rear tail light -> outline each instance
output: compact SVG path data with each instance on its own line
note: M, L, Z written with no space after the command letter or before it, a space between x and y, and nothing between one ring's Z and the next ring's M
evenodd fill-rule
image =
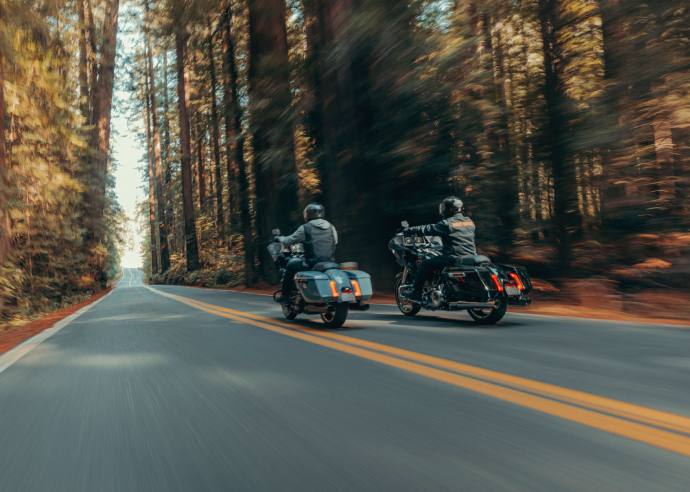
M336 282L331 280L330 285L332 293L332 297L339 297L340 294L339 293L336 287Z
M510 277L514 280L517 286L517 287L520 291L524 291L525 290L520 278L516 273L510 273Z
M362 293L359 284L356 280L352 280L351 282L352 288L353 286L354 292L356 297L361 297L362 295Z
M499 292L503 292L504 290L504 288L502 284L498 278L496 274L492 274L491 276Z

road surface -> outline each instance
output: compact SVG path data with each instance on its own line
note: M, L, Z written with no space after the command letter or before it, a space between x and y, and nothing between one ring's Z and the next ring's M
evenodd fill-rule
M0 359L0 491L62 492L89 491L567 491L690 491L690 330L680 327L514 314L509 312L502 323L489 329L475 326L466 313L402 316L394 306L375 306L367 313L352 313L343 330L324 331L314 316L288 322L268 296L172 286L144 286L139 270L126 270L117 289L43 341L29 340Z

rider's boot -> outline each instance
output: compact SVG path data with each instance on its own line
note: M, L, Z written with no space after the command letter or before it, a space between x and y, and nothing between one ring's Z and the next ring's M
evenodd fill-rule
M408 300L415 303L420 304L421 304L422 300L422 292L417 290L413 290L408 296Z

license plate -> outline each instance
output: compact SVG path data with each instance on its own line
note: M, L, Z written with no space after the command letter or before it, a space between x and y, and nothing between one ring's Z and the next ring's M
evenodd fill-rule
M341 294L341 300L347 302L354 302L356 299L354 294L350 293L345 293Z
M517 296L521 295L521 292L517 287L513 286L506 286L506 294L509 296Z

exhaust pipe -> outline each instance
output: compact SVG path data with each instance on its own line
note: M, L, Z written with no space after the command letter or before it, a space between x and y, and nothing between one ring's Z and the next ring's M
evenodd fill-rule
M509 305L523 306L527 306L531 305L531 299L529 298L521 297L518 299L509 301Z
M500 302L453 302L448 304L452 310L480 309L494 309L500 307Z
M334 311L334 308L331 306L317 306L309 305L305 307L304 312L307 314L320 314L327 313L330 311Z
M349 304L350 311L351 310L366 311L370 309L370 304L368 304L359 302L357 303L353 303Z

